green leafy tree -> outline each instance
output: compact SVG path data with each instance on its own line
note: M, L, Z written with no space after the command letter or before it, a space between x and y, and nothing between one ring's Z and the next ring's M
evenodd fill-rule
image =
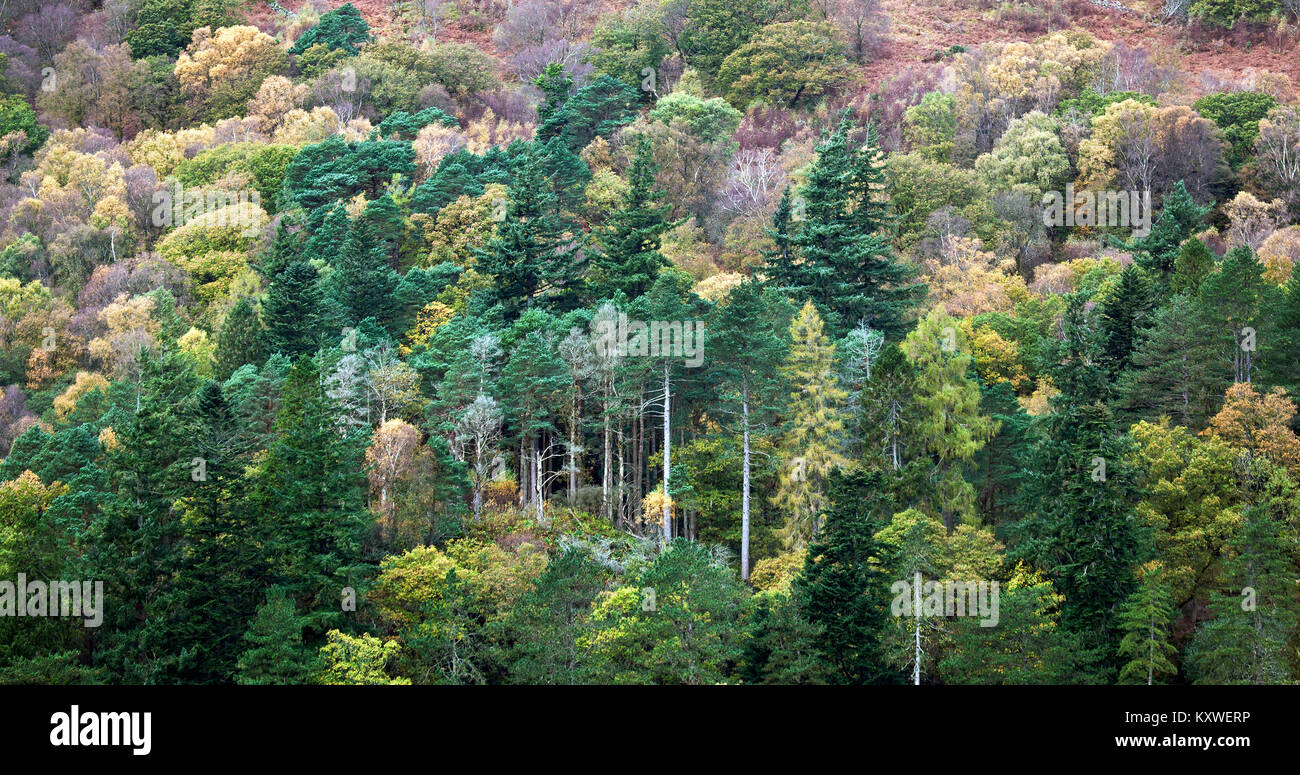
M319 683L330 685L410 685L410 679L389 677L385 669L400 649L400 645L396 640L381 641L373 635L365 634L351 636L336 630L331 630L326 637L326 643L320 649L320 672L316 678Z
M914 442L929 455L934 465L935 505L948 531L953 531L958 515L965 521L975 521L975 490L965 478L964 471L970 460L997 431L997 425L980 411L980 393L978 385L969 376L971 362L964 336L940 305L929 313L907 337L901 347L914 367Z
M1079 638L1060 627L1063 597L1042 573L1033 571L1023 563L1017 565L1008 584L999 592L998 625L984 628L976 617L961 617L954 624L952 650L941 661L938 672L947 684L1050 685L1092 682L1095 678L1087 670Z
M1187 671L1196 683L1223 684L1291 684L1296 676L1295 653L1290 644L1299 618L1294 590L1296 570L1292 554L1295 534L1283 525L1284 511L1274 502L1257 504L1247 509L1237 538L1233 543L1234 558L1227 565L1227 588L1215 596L1210 606L1215 618L1200 627L1188 648Z
M1230 146L1227 159L1234 170L1250 159L1259 129L1259 123L1278 102L1274 97L1262 92L1242 91L1233 93L1221 92L1208 95L1194 102L1193 106L1199 114L1213 121L1222 131ZM1239 4L1244 6L1252 0L1237 0Z
M812 103L846 85L850 80L850 65L834 30L829 24L809 21L793 21L766 25L745 44L728 55L718 68L717 81L724 86L726 99L740 110L756 99L763 99L790 108Z

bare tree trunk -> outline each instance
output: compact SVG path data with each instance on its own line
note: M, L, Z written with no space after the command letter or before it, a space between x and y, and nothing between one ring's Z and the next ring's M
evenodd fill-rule
M742 399L743 434L742 498L742 511L741 564L741 579L747 582L749 578L749 553L751 522L750 509L751 463L748 391L746 386L743 392Z
M535 437L532 443L533 495L536 506L536 515L538 524L544 524L542 483L541 456L538 441Z
M913 614L915 625L915 635L913 681L914 685L920 685L922 651L921 646L921 598L922 576L919 571L914 576L913 599Z
M611 443L610 412L608 395L607 391L604 405L603 452L602 489L602 510L604 518L608 521L612 521L612 505L610 499L611 454Z
M670 500L671 444L671 400L669 370L669 364L665 361L664 366L663 387L664 391L663 404L663 492L664 496L663 513L663 533L661 537L661 547L666 547L666 542L672 539L672 512Z

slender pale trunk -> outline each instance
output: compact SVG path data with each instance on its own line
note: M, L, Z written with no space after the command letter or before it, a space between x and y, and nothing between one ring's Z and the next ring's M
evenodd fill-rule
M920 685L922 651L921 644L921 596L922 578L921 573L917 572L914 577L913 600L913 614L915 627L913 685Z
M537 440L533 440L533 495L536 506L536 516L538 524L544 524L544 519L542 489L542 472L541 467L540 452Z
M620 523L626 524L628 520L625 500L623 494L626 481L626 461L625 452L626 440L624 434L624 429L620 426L618 433L618 481L615 495L617 502Z
M663 428L664 473L663 484L664 501L663 508L663 531L661 537L661 546L666 546L667 541L671 539L671 514L670 493L671 449L670 432L671 408L669 366L665 361L664 369Z
M612 521L612 504L610 498L611 456L611 427L609 412L608 391L606 394L603 439L604 446L602 480L602 510L606 521Z
M751 463L748 392L746 387L743 392L742 403L743 431L742 501L741 573L742 580L749 581L749 554L751 518L750 511Z
M571 409L570 419L568 489L568 501L570 508L574 505L576 497L577 479L576 449L577 433L579 422L579 409L581 402L581 393L580 388L576 388Z

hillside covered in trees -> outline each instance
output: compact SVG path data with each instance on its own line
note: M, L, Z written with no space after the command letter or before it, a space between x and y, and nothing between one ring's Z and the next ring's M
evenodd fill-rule
M1300 676L1300 129L1297 0L1178 0L1129 4L1080 0L431 0L341 3L332 0L8 0L0 19L0 683L1294 684ZM53 612L58 581L102 585L97 621Z

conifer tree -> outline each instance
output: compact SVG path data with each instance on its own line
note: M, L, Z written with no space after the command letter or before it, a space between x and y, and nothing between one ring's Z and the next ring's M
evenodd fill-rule
M1160 215L1149 234L1133 243L1133 247L1144 254L1138 259L1141 264L1161 277L1166 277L1173 268L1183 242L1200 228L1204 217L1211 208L1197 206L1185 189L1184 181L1179 180L1165 197Z
M393 321L396 311L395 292L399 279L388 260L383 242L380 238L375 221L361 216L352 226L334 262L336 272L330 278L330 296L339 303L343 311L345 324L356 325L369 316L386 326Z
M321 334L321 295L316 267L304 261L297 261L288 265L271 284L268 290L262 316L265 327L265 350L270 353L280 353L293 358L312 352L317 348Z
M1300 361L1300 272L1293 272L1291 277L1281 291L1272 298L1263 317L1264 323L1259 335L1260 344L1258 366L1259 375L1264 383L1271 386L1281 386L1292 396L1300 396L1300 369L1296 369Z
M1186 296L1176 295L1154 313L1151 326L1143 333L1131 359L1132 369L1122 375L1116 388L1118 408L1127 419L1153 419L1166 414L1179 424L1189 427L1201 427L1213 411L1214 403L1222 392L1223 381L1205 366L1214 361L1203 321Z
M1139 584L1120 609L1118 616L1119 629L1124 633L1118 648L1121 665L1119 680L1124 683L1142 683L1153 685L1158 678L1175 675L1176 669L1171 661L1178 651L1169 641L1170 630L1175 617L1175 611L1168 587L1163 581L1160 563L1149 563L1143 567Z
M878 204L873 202L868 183L876 178L876 148L871 145L871 132L865 147L850 148L849 133L853 126L846 114L834 132L823 139L796 208L804 215L790 241L796 249L787 261L779 249L771 255L766 269L770 282L798 301L813 300L836 338L862 322L893 337L902 334L911 308L926 293L924 284L913 282L915 271L894 256Z
M913 429L917 421L915 398L916 391L914 367L897 344L891 344L883 347L872 369L871 377L864 386L858 404L857 416L851 419L851 425L862 446L864 463L870 467L879 467L896 472L903 468L908 459Z
M351 224L345 205L340 201L314 209L308 220L306 228L309 234L303 246L303 252L306 260L314 259L332 262L349 235Z
M373 226L374 239L381 245L383 254L388 264L392 269L397 270L401 268L400 252L405 234L405 227L403 215L390 193L386 192L379 197L368 201L360 218Z
M241 297L227 315L218 335L216 361L213 374L218 380L225 381L237 368L249 362L259 367L265 358L265 336L254 301L249 297Z
M246 649L238 659L236 683L244 685L287 685L308 683L316 668L314 656L303 645L303 622L296 612L293 600L287 596L283 588L276 586L269 590L265 604L260 607L243 639Z
M593 256L588 279L591 295L597 299L609 299L619 290L629 298L635 298L648 290L659 271L670 263L659 251L662 234L673 226L667 219L671 204L658 204L663 193L654 188L657 169L651 154L651 146L648 138L640 137L636 144L636 152L628 172L629 189L620 208L609 216L604 225L600 240L602 249Z
M1215 357L1212 361L1202 364L1202 368L1222 370L1217 375L1225 387L1227 382L1249 382L1252 378L1260 310L1268 306L1275 294L1275 288L1263 278L1264 269L1253 252L1246 245L1229 250L1214 272L1201 282L1196 305L1207 324L1206 333Z
M1016 543L1011 550L1012 558L1031 562L1048 574L1065 598L1062 620L1067 628L1086 637L1088 648L1103 648L1114 638L1116 609L1132 590L1136 563L1147 560L1152 540L1133 512L1136 485L1125 442L1117 437L1114 422L1104 400L1106 381L1099 362L1100 347L1095 317L1086 310L1083 296L1070 297L1063 323L1063 338L1051 376L1062 392L1052 399L1052 413L1043 419L1041 437L1022 464L1024 471L1018 496L1021 508L1028 516L1015 526ZM1106 651L1114 655L1113 643Z
M1155 302L1152 287L1145 274L1137 265L1131 264L1121 272L1118 284L1102 306L1100 325L1104 354L1108 362L1111 379L1129 367L1132 354L1139 340L1140 333L1148 327Z
M739 409L742 443L742 491L741 508L742 528L740 566L742 580L749 580L750 562L752 450L754 437L770 432L781 386L780 367L787 355L788 345L777 333L783 306L755 282L748 281L732 289L723 302L716 307L709 347L714 356L711 360L710 378L723 390L729 413Z
M812 641L820 660L829 667L832 683L852 684L899 683L901 676L888 666L879 643L888 621L889 583L877 562L882 550L873 537L886 505L878 494L883 487L883 475L878 472L845 474L841 472L831 475L829 507L825 512L827 524L809 548L803 572L792 584L802 618L813 627Z
M365 511L364 438L357 432L340 432L340 409L327 395L317 359L304 358L291 368L276 421L277 438L271 443L251 487L249 505L254 511L273 581L285 587L303 613L305 627L316 636L343 623L340 596L345 588L362 586L374 569L362 556L362 541L371 521Z
M963 333L941 305L926 315L900 346L914 368L914 387L915 425L911 433L916 444L928 454L933 462L935 491L933 502L950 534L958 516L968 520L975 520L974 488L964 478L964 469L972 458L997 431L997 425L980 412L980 394L978 386L968 375L972 360Z
M805 546L818 533L821 514L827 503L827 485L833 470L847 465L840 437L843 431L842 406L847 394L837 383L834 371L834 347L824 332L824 326L812 302L806 302L790 326L790 351L782 373L790 389L787 415L789 424L779 444L784 461L774 502L785 512L785 524L780 533L787 545L796 548Z
M1200 286L1205 277L1214 269L1215 262L1214 257L1204 242L1197 238L1193 237L1183 243L1174 262L1173 273L1170 279L1170 290L1176 294L1185 294L1193 298L1198 295Z
M193 464L188 447L196 432L196 412L192 399L199 382L190 359L171 346L155 353L143 347L138 355L141 378L135 386L123 385L117 407L109 414L115 440L106 468L112 491L103 504L103 518L90 538L95 549L93 573L87 578L104 579L106 632L97 642L98 660L128 681L143 682L160 681L168 668L166 656L179 650L175 634L167 628L170 596L174 589L181 524L173 515L173 503L188 492Z
M240 507L244 494L242 441L233 415L218 383L208 380L197 393L198 413L188 491L177 503L183 525L173 585L167 594L167 619L153 622L150 634L161 643L158 651L168 655L159 665L166 668L166 679L189 683L227 683L233 678L242 646L231 634L241 631L254 616L260 597L258 581L266 578L249 511Z
M556 197L547 183L537 151L529 148L516 160L504 220L485 248L475 250L481 269L492 276L495 299L505 309L507 321L513 321L525 309L535 306L564 308L572 301L582 268L578 255L578 242L569 224L557 214Z
M302 231L291 231L291 222L289 218L283 217L277 227L276 233L269 249L262 255L258 268L268 282L273 282L282 270L302 257L303 252Z

